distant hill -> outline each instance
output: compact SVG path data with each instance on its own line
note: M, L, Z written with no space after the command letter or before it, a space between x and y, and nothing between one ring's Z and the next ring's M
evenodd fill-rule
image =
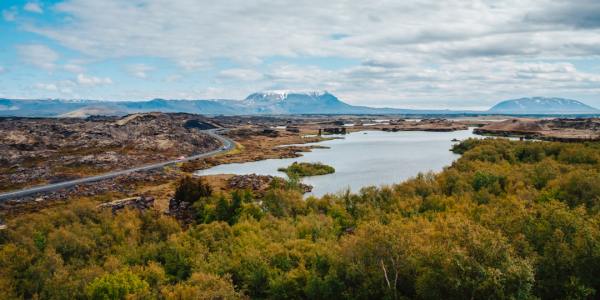
M253 93L243 100L228 100L224 99L206 100L175 100L155 99L147 101L108 101L86 100L22 100L0 99L0 116L55 117L85 117L96 114L109 115L122 115L143 112L183 112L210 115L248 115L267 114L271 115L282 114L418 114L441 113L455 113L447 110L418 110L387 108L375 108L363 106L356 106L345 103L329 92L268 91L268 92Z
M339 113L360 111L362 109L343 102L333 95L327 92L297 92L275 91L256 93L250 95L243 101L243 105L250 110L262 113L277 114L293 114L316 113Z
M345 103L329 92L324 92L312 91L308 92L288 91L270 91L251 94L241 104L246 110L257 113L276 114L367 114L396 113L400 114L407 113L414 113L416 110L387 108L375 108L363 106L355 106Z
M598 109L594 108L576 100L558 98L536 97L524 98L503 101L497 104L488 110L488 113L499 114L595 114L600 113Z
M475 114L600 114L598 110L575 100L537 97L503 101L487 111L419 110L391 108L378 108L352 105L344 102L329 92L311 91L307 92L293 91L265 91L251 94L243 100L216 99L212 100L174 100L156 99L144 101L110 101L88 100L62 100L58 99L38 100L28 100L0 99L0 116L35 117L72 117L83 118L93 115L113 115L118 116L135 113L152 112L182 112L209 115L261 115L312 114L387 114L410 115L450 115Z

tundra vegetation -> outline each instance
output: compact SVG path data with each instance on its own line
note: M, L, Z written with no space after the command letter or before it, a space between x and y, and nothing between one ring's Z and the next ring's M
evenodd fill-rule
M286 168L280 168L277 170L287 174L289 178L298 177L302 177L324 175L333 173L336 171L333 167L320 163L295 162Z
M183 227L173 218L152 210L143 212L129 210L113 215L110 211L97 209L94 202L77 202L8 220L8 229L0 231L0 290L4 298L65 299L232 299L238 298L393 299L590 299L600 297L600 143L523 142L487 139L463 141L453 149L463 156L439 174L422 174L398 185L366 188L355 194L347 192L316 198L303 199L294 182L274 186L259 198L248 191L234 191L227 194L214 192L202 182L183 180L177 191L177 198L189 201L195 215L195 223Z

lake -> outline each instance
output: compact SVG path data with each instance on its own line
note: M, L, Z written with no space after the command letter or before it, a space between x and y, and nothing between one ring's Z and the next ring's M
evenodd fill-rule
M243 175L252 173L285 177L284 173L276 171L281 167L285 167L295 162L320 162L334 167L337 171L333 174L303 178L302 182L314 186L311 195L321 196L328 193L334 193L348 189L355 192L366 186L398 183L415 176L420 172L440 171L460 156L449 151L453 143L452 139L456 138L460 140L475 136L470 129L465 131L444 132L403 131L399 132L367 131L350 133L341 138L312 144L330 147L329 149L315 149L311 152L303 153L303 157L284 159L271 159L253 162L226 164L213 167L209 169L197 171L196 175L235 174Z

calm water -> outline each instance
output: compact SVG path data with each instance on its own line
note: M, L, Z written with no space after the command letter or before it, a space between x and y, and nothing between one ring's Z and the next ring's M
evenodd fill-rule
M313 185L313 195L321 196L327 193L335 193L348 188L356 192L364 186L398 183L406 179L416 176L419 172L440 171L446 166L450 165L459 156L449 151L453 143L452 138L463 139L474 136L471 130L450 132L397 132L367 131L348 134L345 138L321 142L315 144L331 147L328 149L315 149L298 158L284 159L272 159L248 163L220 165L209 169L196 172L197 175L232 174L251 174L272 175L285 177L285 174L276 170L281 167L285 167L296 161L301 162L320 162L333 166L337 171L333 174L303 178L302 182Z

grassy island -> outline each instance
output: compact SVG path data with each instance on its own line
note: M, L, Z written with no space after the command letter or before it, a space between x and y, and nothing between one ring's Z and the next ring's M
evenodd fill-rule
M335 169L333 167L320 163L293 162L294 163L286 168L279 168L278 171L284 172L290 177L301 177L323 175L330 174L335 172Z

